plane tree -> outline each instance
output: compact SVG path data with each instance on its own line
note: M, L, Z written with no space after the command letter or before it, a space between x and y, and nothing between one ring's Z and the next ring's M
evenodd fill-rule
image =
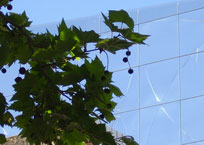
M112 74L106 65L104 65L97 55L93 58L93 54L107 54L111 53L117 55L116 51L126 51L127 56L131 55L130 47L136 44L144 44L144 40L149 36L139 34L134 32L134 22L125 10L115 11L109 11L108 17L102 14L105 24L109 27L111 32L114 32L114 36L110 38L102 38L101 35L92 30L90 31L84 31L80 28L74 26L68 27L63 19L59 25L57 34L53 34L48 31L44 33L34 33L29 29L31 24L25 12L19 14L12 12L12 0L0 0L0 69L2 73L6 73L12 65L19 65L19 70L16 74L15 82L13 85L15 92L10 101L5 99L4 92L0 92L0 126L8 125L17 127L21 129L20 136L26 138L28 142L32 143L37 145L41 143L60 145L83 145L87 142L91 142L95 145L101 144L108 145L116 145L121 141L129 145L133 145L137 144L132 137L126 136L116 139L112 135L111 133L106 131L105 125L115 119L113 111L117 103L113 101L113 97L122 97L123 95L119 88L112 83ZM4 143L6 140L4 135L0 133L0 143ZM126 75L132 74L134 70L130 67ZM11 110L18 112L17 116L12 115ZM122 61L127 62L129 57L125 57ZM125 27L119 27L117 23L121 23ZM8 12L2 11L2 8L7 8ZM89 46L89 44L94 44L95 48Z

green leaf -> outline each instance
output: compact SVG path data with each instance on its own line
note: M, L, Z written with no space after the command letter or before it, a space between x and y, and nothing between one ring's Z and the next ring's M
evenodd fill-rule
M127 145L140 145L138 143L134 141L134 138L130 136L124 136L120 138L122 139L122 141Z
M3 116L4 117L2 117L5 123L6 124L11 126L14 120L14 119L11 113L10 112L6 112Z
M104 23L109 27L111 31L118 31L119 30L118 27L113 24L102 12L102 15L104 19Z
M33 41L35 41L35 45L36 45L41 48L45 48L44 49L49 47L51 43L52 45L54 38L48 31L46 34L39 34L35 35L35 38L34 36Z
M148 35L144 35L137 33L132 33L134 32L130 33L130 34L126 36L126 38L136 43L141 44L145 44L144 41L144 40L148 39L146 38L150 36Z
M100 110L105 117L108 122L110 122L114 120L115 120L115 118L113 114L107 109L100 109Z
M116 37L109 39L105 39L98 42L96 46L100 49L102 50L106 50L114 54L116 53L116 51L124 49L126 49L134 44L134 43L126 41L127 40L123 40Z
M144 35L137 33L133 32L129 29L121 29L123 30L118 30L123 34L124 38L125 38L132 41L133 42L139 44L145 44L144 41L145 40L150 36L148 35Z
M58 27L58 33L61 34L59 33L65 30L67 30L67 26L64 19L62 19L61 23Z
M116 22L123 23L127 25L132 32L134 27L134 22L132 18L129 16L127 12L123 10L117 11L112 10L110 11L109 12L109 18L107 18L102 12L103 19L104 17L104 23L112 30L110 31L120 32L118 31L122 30L122 28L118 28L118 26L115 26L114 23Z
M67 143L69 145L85 145L83 142L87 140L87 137L78 130L76 129L75 129L71 132L64 131L62 138L66 144Z
M21 16L22 16L22 17L24 21L23 20L24 24L23 26L25 27L29 27L30 26L32 22L27 20L29 19L27 16L25 11L24 11Z
M0 3L0 5L7 5L8 4L8 0L1 0Z
M76 34L82 46L83 44L83 46L87 44L88 43L93 42L97 42L101 39L99 39L99 34L98 34L94 31L93 30L89 31L82 31L82 30L77 28L74 26L73 25L73 30Z
M6 140L5 135L1 134L0 135L0 144L2 144L6 142Z
M114 94L118 97L124 96L123 95L123 94L117 86L110 84L107 85Z
M93 137L94 137L94 135L96 136L103 145L116 145L116 143L112 135L112 133L108 132L106 132L106 129L105 124L98 124L98 125L91 129L94 129L92 130L94 134Z
M28 96L24 96L25 100L24 101L20 100L22 101L17 101L12 104L9 108L10 109L17 111L32 112L34 111L34 104L33 99L29 98Z
M63 72L61 76L62 76L60 83L60 84L65 85L75 84L82 81L84 78L84 74L87 72L83 72L79 66L72 64L68 62L66 63L61 66L62 68L62 70L66 71L64 72Z
M5 108L7 105L6 100L2 93L0 93L0 116L5 112Z
M30 26L31 22L29 20L28 22L28 17L26 15L25 10L22 14L12 13L14 12L9 13L10 15L9 14L8 19L14 23L14 24L19 26L20 27L26 27Z
M125 23L132 31L134 27L134 22L132 18L129 16L127 12L123 10L117 11L112 10L110 11L109 12L109 21L113 22L111 23L118 22Z
M32 56L32 52L29 46L29 45L24 44L20 44L16 46L17 48L17 54L16 55L20 62L20 63L24 64L28 62L28 61L31 57Z
M1 44L0 49L1 58L0 61L0 68L7 63L7 59L9 55L10 50L8 45L4 44Z
M2 93L0 93L0 125L3 126L4 126L5 122L5 120L3 118L4 114L6 110L7 104L6 100Z
M46 140L53 139L52 137L53 133L52 126L48 126L50 125L44 121L44 119L40 116L36 116L36 117L32 122L28 124L23 124L27 126L21 131L22 138L23 137L27 137L26 139L32 143L36 144L40 144L42 142ZM25 120L20 119L23 121Z
M87 73L85 74L89 74L89 78L91 78L96 79L93 81L97 81L101 80L101 77L104 73L105 68L102 63L100 59L96 56L94 60L90 62L89 63L86 59L85 63L86 64L82 67L87 69L83 69L85 70L83 71Z
M36 50L32 57L33 57L34 60L42 61L43 60L49 60L53 59L56 55L57 54L57 50L55 50L51 48L46 48L48 49L40 49Z
M70 55L74 55L75 57L75 53L73 53L73 51L76 51L76 53L81 53L80 49L81 48L77 46L79 45L78 43L79 41L77 36L76 35L71 29L67 28L67 27L64 20L62 20L62 22L58 29L59 33L58 40L56 41L56 45L55 47L60 54L61 52L61 54L66 52L68 54L63 54L65 55L69 54ZM76 49L78 50L75 50Z

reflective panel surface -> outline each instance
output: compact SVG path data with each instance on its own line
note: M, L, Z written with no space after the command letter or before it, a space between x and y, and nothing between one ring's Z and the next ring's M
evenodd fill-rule
M177 103L173 103L171 104L163 105L146 109L142 109L140 113L141 113L140 129L141 135L141 140L140 145L179 145L179 104Z
M178 67L178 59L172 59L174 60L170 60L162 62L152 64L144 66L141 67L140 76L140 93L141 107L151 106L153 105L160 104L171 101L175 101L179 99L178 72L179 74Z

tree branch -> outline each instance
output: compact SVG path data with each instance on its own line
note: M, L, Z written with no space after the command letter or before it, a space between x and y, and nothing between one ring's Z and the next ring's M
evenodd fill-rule
M101 120L105 123L109 123L100 117L94 112L90 113L93 115L100 120Z
M70 100L71 101L73 100L68 96L61 90L57 87L58 88L58 92L63 96Z

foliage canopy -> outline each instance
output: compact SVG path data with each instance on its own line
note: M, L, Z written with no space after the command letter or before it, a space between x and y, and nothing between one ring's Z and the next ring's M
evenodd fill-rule
M106 24L115 35L111 38L102 38L94 31L84 31L74 26L68 28L63 19L58 28L58 34L52 34L48 31L45 33L36 34L28 30L31 23L28 19L25 12L18 14L11 12L4 12L0 9L0 68L2 73L6 73L5 67L9 67L15 63L19 63L19 77L15 78L16 83L14 85L15 93L8 104L2 91L0 94L0 126L8 125L17 127L21 129L20 137L26 137L29 142L37 145L41 143L60 145L83 145L89 141L96 145L101 143L105 145L115 145L119 142L122 141L128 145L136 145L137 143L133 141L132 137L123 137L119 139L114 139L110 132L106 132L105 124L114 120L113 110L116 105L112 97L120 97L123 95L118 87L112 84L112 75L97 56L93 59L89 58L91 53L95 51L99 53L104 53L108 55L107 51L114 54L120 50L128 50L133 44L144 44L144 40L149 36L139 34L134 32L134 22L125 10L115 11L109 11L109 17L102 14ZM0 7L7 7L8 11L12 9L11 0L0 0ZM0 144L6 141L4 135L0 133ZM18 111L19 115L14 117L10 112L11 110ZM119 28L116 24L119 23L125 24L125 27ZM90 43L95 45L94 49L87 48ZM29 65L29 69L24 67L25 64Z

